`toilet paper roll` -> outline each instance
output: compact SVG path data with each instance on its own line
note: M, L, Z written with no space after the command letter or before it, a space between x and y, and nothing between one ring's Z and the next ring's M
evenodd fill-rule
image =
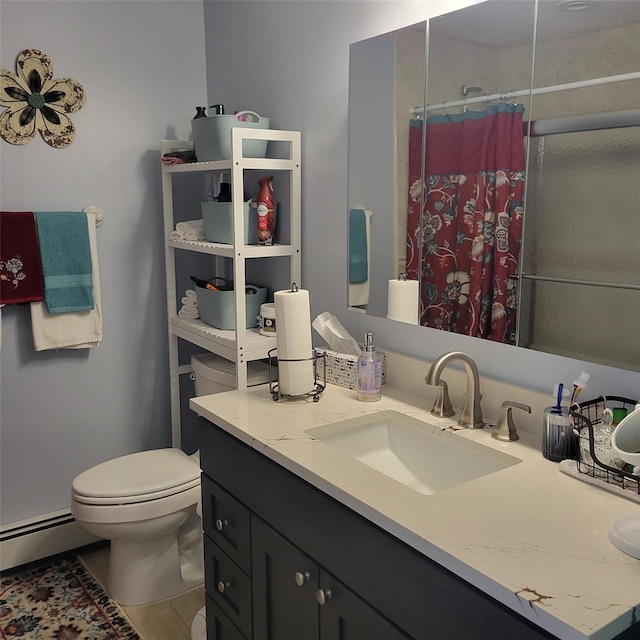
M388 308L387 319L413 324L419 324L419 284L417 280L407 280L391 279L388 284Z
M284 290L275 292L274 296L277 333L278 385L280 393L284 395L302 395L314 390L314 371L312 358L313 354L312 345L309 294L306 290ZM303 360L295 362L291 360Z

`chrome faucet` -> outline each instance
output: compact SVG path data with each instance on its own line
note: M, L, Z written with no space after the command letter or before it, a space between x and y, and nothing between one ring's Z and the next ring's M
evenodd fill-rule
M432 414L441 417L448 417L454 414L448 395L447 383L441 379L441 374L449 363L454 360L462 362L466 374L467 384L465 401L458 424L467 428L477 429L485 426L480 405L480 397L479 375L477 367L473 359L463 352L450 352L440 356L431 366L425 378L426 385L439 386L439 390L431 412Z

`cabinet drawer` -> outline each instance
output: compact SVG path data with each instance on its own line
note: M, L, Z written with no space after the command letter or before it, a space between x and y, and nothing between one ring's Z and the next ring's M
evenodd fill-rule
M220 608L245 636L250 637L252 626L252 612L251 579L206 535L204 539L205 553L205 584L206 592Z
M206 600L207 636L207 640L248 640L228 618L220 608L215 603L211 597L207 595Z
M248 509L207 476L202 475L202 497L203 527L206 534L232 559L248 574L251 575L250 524L250 513Z

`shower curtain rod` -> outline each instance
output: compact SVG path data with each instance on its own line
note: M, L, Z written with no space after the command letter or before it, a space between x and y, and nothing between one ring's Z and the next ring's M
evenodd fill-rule
M533 89L523 89L464 99L430 105L426 107L426 112L479 103L501 100L509 100L530 95L537 95L601 85L625 81L636 80L640 79L640 72L628 73L608 76L587 80L535 88ZM410 111L414 115L419 115L424 113L425 109L422 107L415 107Z

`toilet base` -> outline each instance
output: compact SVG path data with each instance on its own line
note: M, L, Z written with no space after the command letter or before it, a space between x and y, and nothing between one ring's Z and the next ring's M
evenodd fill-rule
M147 604L175 597L202 584L204 580L204 571L197 563L185 562L181 563L177 534L173 533L146 540L112 539L110 551L110 563L108 593L113 600L122 605L135 606Z
M207 640L206 623L206 607L202 607L196 614L192 622L191 631L191 640Z

